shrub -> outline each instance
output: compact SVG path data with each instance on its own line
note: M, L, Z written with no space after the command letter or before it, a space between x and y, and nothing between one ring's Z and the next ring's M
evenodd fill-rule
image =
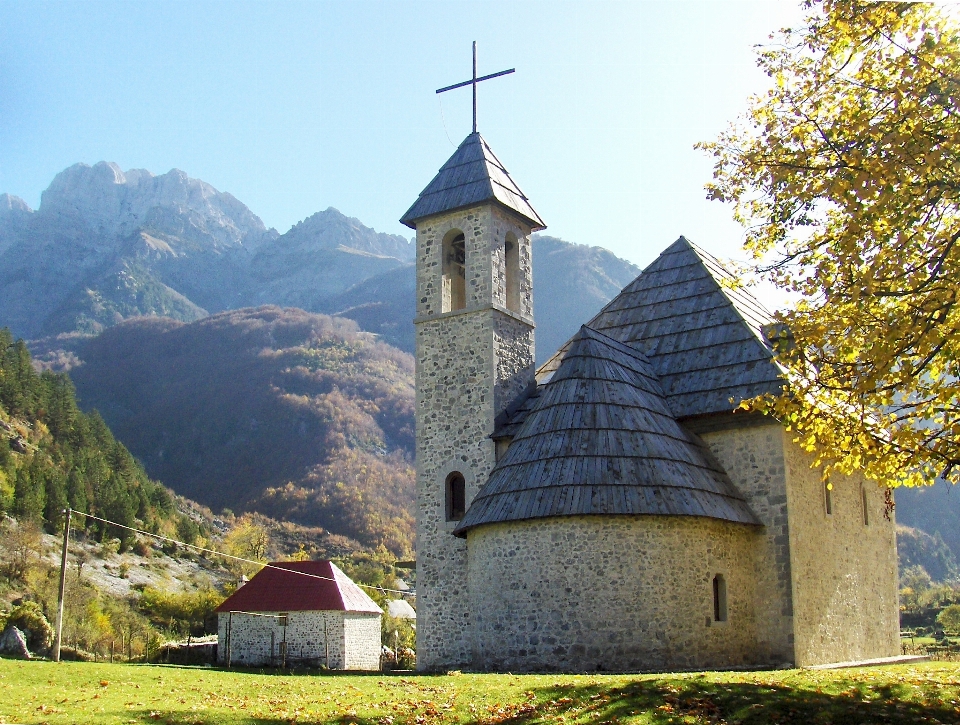
M943 627L944 631L954 634L960 633L960 605L953 604L943 609L937 616L937 622Z
M45 617L39 604L35 602L24 602L12 610L7 620L7 625L13 625L25 633L28 647L33 651L40 652L47 650L53 642L54 634L53 628Z

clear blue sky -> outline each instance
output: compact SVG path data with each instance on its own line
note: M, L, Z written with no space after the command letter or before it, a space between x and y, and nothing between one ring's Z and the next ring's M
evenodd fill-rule
M106 160L160 174L176 167L236 196L278 231L330 205L381 231L412 234L396 222L471 128L469 88L437 96L434 89L469 78L471 41L478 40L480 75L516 66L517 73L480 84L479 129L550 227L547 232L578 243L601 245L642 266L682 233L720 256L736 256L742 233L725 206L703 199L712 164L693 144L713 137L744 109L747 95L764 90L766 80L755 67L753 45L801 16L795 2L474 2L445 0L441 2L32 2L0 0L0 191L22 196L34 209L55 174L73 163Z

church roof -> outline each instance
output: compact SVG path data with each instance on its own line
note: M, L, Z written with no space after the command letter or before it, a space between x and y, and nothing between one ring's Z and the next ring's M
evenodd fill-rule
M783 385L782 371L773 360L772 351L761 329L771 321L770 313L748 292L735 286L736 279L713 257L681 236L588 323L589 327L643 351L648 357L674 415L679 418L731 412L742 400L766 393L779 393ZM568 343L555 357L544 364L538 372L538 379L545 380L557 366Z
M554 373L536 395L507 452L495 468L453 533L464 537L468 530L482 524L557 516L601 514L700 515L753 525L759 522L704 444L676 421L651 363L640 351L584 326L560 354Z
M404 225L415 229L417 221L426 217L486 202L496 202L527 220L532 226L534 231L546 228L545 224L479 133L474 132L467 137L400 220Z
M217 612L243 611L249 612L332 611L362 612L379 614L383 611L366 593L331 561L303 561L299 562L274 562L263 568L247 583L238 589L217 608Z

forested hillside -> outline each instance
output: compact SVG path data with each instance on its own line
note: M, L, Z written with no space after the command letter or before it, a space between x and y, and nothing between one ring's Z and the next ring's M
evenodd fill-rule
M25 343L14 340L8 329L0 329L0 510L22 519L59 525L64 507L94 514L133 527L138 520L153 531L175 531L179 518L168 491L159 483L150 479L124 446L116 440L100 416L84 414L78 407L70 378L65 374L35 372ZM125 542L131 540L131 533L119 528L108 533ZM107 532L95 521L89 527L102 537Z
M221 313L187 325L170 319L146 318L128 321L109 329L79 350L84 363L71 371L85 409L97 409L148 470L175 491L218 510L257 511L276 518L326 529L372 548L382 544L398 555L408 555L413 546L413 358L359 330L353 321L291 309L264 307Z

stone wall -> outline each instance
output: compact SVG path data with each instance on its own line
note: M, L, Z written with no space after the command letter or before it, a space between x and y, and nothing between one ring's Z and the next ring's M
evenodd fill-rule
M380 670L381 641L381 615L353 613L344 613L343 623L345 662L345 670Z
M783 444L786 452L787 490L790 519L796 664L800 666L892 656L900 654L896 539L894 522L884 518L883 490L875 483L859 477L836 477L831 480L832 515L826 513L823 482L819 471L810 467L812 458L791 441L789 433L783 432ZM862 490L866 494L868 518L864 524Z
M345 669L344 638L344 613L337 611L296 611L288 613L286 628L275 613L260 613L265 616L246 613L219 613L218 618L218 661L225 665L229 654L231 664L242 666L280 666L282 662L280 644L286 640L288 665L303 662L314 666L323 664L332 669ZM367 615L373 619L379 624L379 615ZM379 656L379 634L376 650ZM228 640L228 625L231 631Z
M706 518L645 516L585 516L502 523L479 527L468 533L470 565L469 586L475 625L472 664L479 669L515 671L591 671L674 670L769 664L767 653L758 649L755 578L758 529L754 527ZM726 580L728 621L713 622L713 577L719 572Z
M756 563L756 602L758 647L768 661L778 664L794 662L794 628L788 511L782 425L772 421L767 425L737 428L706 433L701 436L764 526L757 540Z
M466 481L466 502L468 506L495 464L494 444L490 438L497 415L533 381L534 363L529 229L524 229L516 218L490 205L484 205L419 221L417 231L416 381L418 622L417 640L418 668L433 670L469 663L472 620L467 593L467 565L466 542L451 535L456 522L446 520L445 482L449 473L459 471ZM465 235L465 309L443 313L441 270L442 241L454 229ZM521 273L518 312L506 310L504 242L507 232L517 236Z
M533 322L532 264L530 230L518 218L494 205L487 204L421 220L417 224L417 318L433 317L442 314L442 243L445 236L453 229L463 232L465 237L465 268L466 310L494 307L506 311L505 256L504 245L507 234L513 234L517 240L520 267L518 317Z

